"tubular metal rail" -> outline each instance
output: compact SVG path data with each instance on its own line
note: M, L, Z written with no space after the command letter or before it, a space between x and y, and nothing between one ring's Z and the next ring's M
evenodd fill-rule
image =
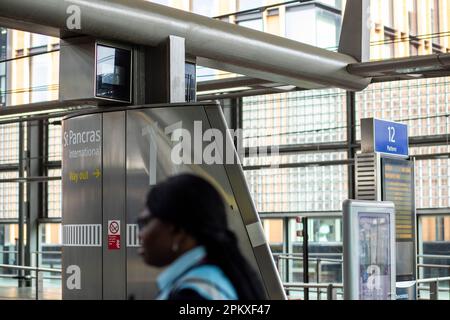
M343 284L339 283L320 283L321 267L322 263L324 262L328 264L341 264L344 262L340 259L327 258L327 256L332 256L341 255L338 253L319 253L321 254L314 254L319 257L308 258L309 261L315 261L316 283L287 282L283 284L288 298L290 291L297 291L304 290L305 299L310 299L310 291L305 289L316 289L317 299L320 300L322 295L324 289L326 293L327 300L336 300L338 295L342 295L342 290L340 293L338 289L343 289ZM439 292L448 292L448 297L443 300L450 300L450 277L436 277L434 278L419 279L416 281L417 285L417 289L418 299L423 300L439 300ZM281 262L284 260L303 261L303 255L300 253L287 254L289 253L278 253L273 255L277 263L278 271L282 270ZM429 264L423 263L418 263L417 268L443 269L450 270L450 265ZM427 258L450 259L450 256L440 255L424 255L422 254L417 256L417 258ZM447 288L440 288L438 284L443 282L448 282L449 284ZM429 298L424 298L420 293L424 291L429 291Z
M342 295L343 289L343 283L302 283L290 282L283 284L286 291L286 293L290 300L294 300L296 298L292 298L289 294L290 291L296 291L300 289L317 289L317 300L321 300L321 290L326 288L326 300L337 300L337 295ZM305 299L309 299L310 292L308 290L308 297ZM339 293L337 289L342 289Z
M251 29L141 0L39 0L1 0L0 5L0 24L10 28L40 33L62 38L76 34L131 43L138 45L155 46L166 40L171 35L186 38L186 53L198 57L198 64L205 66L246 75L256 78L267 80L284 85L292 85L306 89L329 87L338 87L348 90L361 90L368 86L371 79L348 73L347 66L358 61L349 55L330 51ZM72 18L80 22L72 25Z
M39 300L41 297L40 293L43 288L43 279L60 279L60 277L44 277L42 273L47 272L62 274L62 269L46 268L38 267L22 266L14 265L0 264L0 269L18 270L20 274L16 275L1 275L0 273L0 278L10 278L22 280L28 280L35 279L35 294L34 296L36 300ZM35 276L29 275L23 275L24 271L28 271L35 272Z
M450 277L437 277L439 278L435 278L421 279L417 280L417 285L418 299L421 300L439 300L439 292L448 292L449 296L448 296L447 300L450 300ZM425 299L421 296L420 292L425 290L429 290L429 299ZM441 282L449 282L449 284L448 288L439 288L439 283ZM430 284L427 286L422 286L419 284Z

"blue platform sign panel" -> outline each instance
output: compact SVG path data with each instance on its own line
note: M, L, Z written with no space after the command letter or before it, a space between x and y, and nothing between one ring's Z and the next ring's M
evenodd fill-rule
M375 152L383 153L388 154L395 155L403 157L408 157L408 130L407 125L399 123L387 121L376 119L374 119L374 132Z

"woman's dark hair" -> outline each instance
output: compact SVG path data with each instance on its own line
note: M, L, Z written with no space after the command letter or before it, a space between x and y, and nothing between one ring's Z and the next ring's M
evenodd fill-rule
M154 187L148 194L146 204L151 214L163 221L168 222L184 230L196 239L202 245L206 248L208 261L219 266L235 287L239 300L253 300L266 299L265 291L258 276L240 252L235 234L228 229L226 213L223 199L215 188L208 182L202 178L191 174L182 174L170 178Z

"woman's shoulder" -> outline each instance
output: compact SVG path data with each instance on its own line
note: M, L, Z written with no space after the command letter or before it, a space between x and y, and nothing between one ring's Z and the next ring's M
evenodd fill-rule
M231 282L221 269L217 266L212 264L202 264L190 270L177 282L176 291L187 290L193 290L202 296L206 299L215 300L234 300L238 298L234 287Z

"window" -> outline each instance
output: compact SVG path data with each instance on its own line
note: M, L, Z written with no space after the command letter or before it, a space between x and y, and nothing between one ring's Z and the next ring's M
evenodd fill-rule
M2 107L6 106L6 87L7 89L6 82L6 62L0 62L0 107ZM7 29L1 28L0 29L0 61L6 60L7 56Z
M394 34L393 34L389 32L385 32L384 36L383 53L383 59L389 59L394 57L395 55L395 51L394 53L395 47L395 42L394 44L395 38Z
M19 147L19 127L17 123L15 124L6 124L0 125L0 164L13 164L18 162L19 155L18 151Z
M53 218L60 218L62 214L61 215L62 209L62 199L61 180L52 180L47 182L47 213L48 217ZM48 171L48 177L61 177L61 169L52 169Z
M258 19L246 20L245 20L238 22L238 25L248 28L260 31L263 31L263 22L262 18L256 18Z
M0 186L0 219L18 219L18 202L19 190L17 182L10 182L6 183L1 181ZM0 179L7 179L18 178L18 173L13 171L11 172L0 172Z
M450 112L450 101L448 97L450 93L450 77L443 77L439 78L411 80L405 81L396 81L374 84L371 85L363 91L356 94L356 99L357 139L360 139L360 132L359 123L360 119L365 118L376 117L393 121L399 121L408 124L410 137L419 136L448 134L450 131L450 122L447 116Z
M206 16L211 17L218 15L219 9L219 0L191 0L192 8L191 6L191 11L194 13Z
M271 249L272 253L280 253L284 252L283 244L284 242L284 233L283 228L284 224L282 219L263 219L262 222L266 238L269 245Z
M321 9L316 9L316 26L317 38L316 45L319 47L329 49L336 49L339 41L341 26L341 17L334 13Z
M61 260L62 256L61 252L62 244L62 231L61 224L57 223L46 223L39 225L39 267L44 268L48 268L61 269L62 264ZM61 288L61 278L56 274L48 272L44 272L44 291L48 288L57 289Z
M338 45L341 26L341 16L336 13L317 6L314 3L309 5L293 6L286 8L286 37L300 42L331 50L336 50Z
M342 9L342 0L320 0L318 1L331 7L332 7L336 8L340 10Z
M167 6L171 5L170 4L170 0L151 0L151 2ZM148 1L150 0L146 0Z
M448 265L450 258L450 215L432 215L426 214L419 217L419 239L418 248L420 256L419 257L419 263L423 264L419 269L420 278L429 278L446 277L450 276L450 271L447 267L440 268L436 266L443 265ZM448 290L448 284L440 284Z
M31 76L30 74L31 82L31 103L47 101L51 100L51 91L52 73L48 71L50 71L52 67L52 58L50 54L40 54L31 58Z
M264 5L264 0L238 0L238 10L241 11L247 10L254 9L261 7Z
M296 41L312 45L316 45L316 20L314 7L312 4L307 6L300 6L290 7L286 8L286 37Z
M440 34L439 36L440 29L439 8L439 0L430 0L431 12L430 11L431 19L431 25L432 43L435 44L439 45L441 41L440 40Z
M46 46L50 43L50 37L39 34L31 34L31 47L34 48Z
M417 0L408 0L407 4L408 8L408 13L409 31L410 35L417 36L418 29L417 24Z
M393 0L384 0L382 1L381 2L383 15L382 15L384 20L383 21L385 26L387 27L394 28L393 13Z
M17 265L17 254L18 224L0 224L0 251L2 251L2 254L0 254L0 264ZM0 270L0 274L4 274L11 271L3 269L4 270ZM0 278L0 283L6 282L7 280ZM17 283L17 280L14 281Z
M48 150L47 148L48 156L48 161L61 161L62 157L62 150L61 146L62 136L61 131L62 129L60 124L57 123L62 119L51 119L51 123L49 123L48 130ZM53 122L58 122L54 125Z

